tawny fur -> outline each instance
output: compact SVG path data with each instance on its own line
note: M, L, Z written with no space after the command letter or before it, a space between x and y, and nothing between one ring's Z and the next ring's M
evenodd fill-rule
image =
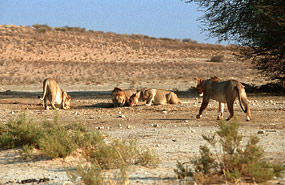
M203 112L206 108L211 98L219 102L219 106L218 117L217 119L222 119L223 117L223 113L224 107L223 103L227 103L228 109L230 113L230 116L226 119L229 120L232 118L234 114L233 105L236 98L237 96L242 110L246 113L246 119L248 122L251 118L250 108L249 107L246 93L244 88L242 84L236 80L232 80L222 81L217 77L213 77L210 79L205 80L201 79L196 79L197 81L197 90L198 94L203 95L203 101L199 111L199 113L196 117L196 118L200 118L201 117Z
M130 105L132 106L136 105L139 100L144 101L146 101L146 105L152 105L150 104L160 105L173 104L177 104L182 103L179 99L175 93L167 90L161 89L156 89L144 88L135 94L131 96L130 101Z
M44 106L47 111L49 108L47 102L47 100L49 100L51 104L52 108L58 110L58 108L54 105L59 104L60 104L62 109L70 109L71 99L71 97L67 95L67 93L61 90L58 85L55 79L48 78L43 81L43 97L40 99L44 101Z
M129 98L138 91L134 90L136 89L127 89L123 90L117 87L116 86L112 92L112 101L114 106L116 107L129 106Z

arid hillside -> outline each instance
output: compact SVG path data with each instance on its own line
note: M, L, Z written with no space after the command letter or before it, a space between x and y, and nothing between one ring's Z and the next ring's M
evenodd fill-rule
M76 84L81 84L94 87L97 90L101 85L110 90L113 86L132 87L141 87L143 80L148 86L161 85L166 88L189 88L189 79L199 76L206 77L216 75L222 78L233 78L243 80L244 82L257 84L262 83L262 79L257 75L257 71L253 69L250 62L243 62L236 59L235 55L238 51L238 47L234 46L229 46L205 44L201 44L188 38L183 40L164 38L154 38L142 35L125 35L112 33L110 32L106 33L99 31L87 31L81 28L67 27L53 28L43 25L32 25L34 27L6 25L0 25L0 83L3 85L14 85L18 88L20 84L36 85L41 84L44 78L51 77L68 86ZM222 57L221 61L211 61L211 57ZM178 87L176 81L169 85L170 80L180 81L181 85Z
M1 57L2 60L31 61L51 61L64 62L68 61L75 62L110 62L127 61L154 60L158 61L170 59L189 58L202 58L208 56L219 54L231 54L233 47L228 47L219 45L199 44L194 41L185 39L184 42L179 40L164 38L154 38L142 35L121 35L110 32L106 33L99 31L85 31L84 29L76 28L60 28L54 29L43 26L35 27L16 26L0 25Z

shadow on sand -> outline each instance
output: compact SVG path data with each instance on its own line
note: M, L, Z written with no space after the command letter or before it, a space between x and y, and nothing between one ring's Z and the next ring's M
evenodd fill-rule
M86 109L101 108L114 108L113 104L111 103L107 103L101 102L103 103L99 103L91 105L84 105L73 108L75 109Z

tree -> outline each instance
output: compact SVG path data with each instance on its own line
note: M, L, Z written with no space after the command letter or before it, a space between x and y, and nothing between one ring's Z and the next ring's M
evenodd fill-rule
M208 0L186 0L187 3L193 2L198 3L200 8L206 13L198 19L202 22L202 30L208 32L210 37L217 37L221 41L225 40L226 41L232 40L237 43L248 47L243 47L242 54L248 58L252 58L258 69L260 69L273 79L285 79L285 0Z

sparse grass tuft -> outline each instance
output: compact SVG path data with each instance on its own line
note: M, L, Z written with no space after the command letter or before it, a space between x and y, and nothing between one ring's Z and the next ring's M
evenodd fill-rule
M81 181L85 184L92 185L101 185L106 184L103 177L102 176L102 170L98 166L85 164L80 164L75 167L75 170L71 171L67 171L67 175L72 182L78 182L78 177L81 177Z
M207 141L215 152L213 152L206 146L200 146L200 157L194 159L189 162L194 166L194 170L189 170L188 166L183 165L182 163L178 162L177 169L174 170L178 177L179 178L183 178L187 176L193 176L194 181L204 184L223 182L228 182L226 181L235 182L239 180L261 183L259 182L265 182L271 179L275 176L279 176L284 169L280 164L273 164L264 159L264 151L257 145L259 141L258 137L251 136L248 142L245 146L241 146L242 136L238 132L239 125L235 119L234 121L227 123L223 121L219 122L219 129L216 133L216 135L208 136L203 135L203 139ZM217 134L220 139L215 139ZM217 150L221 147L221 151Z

